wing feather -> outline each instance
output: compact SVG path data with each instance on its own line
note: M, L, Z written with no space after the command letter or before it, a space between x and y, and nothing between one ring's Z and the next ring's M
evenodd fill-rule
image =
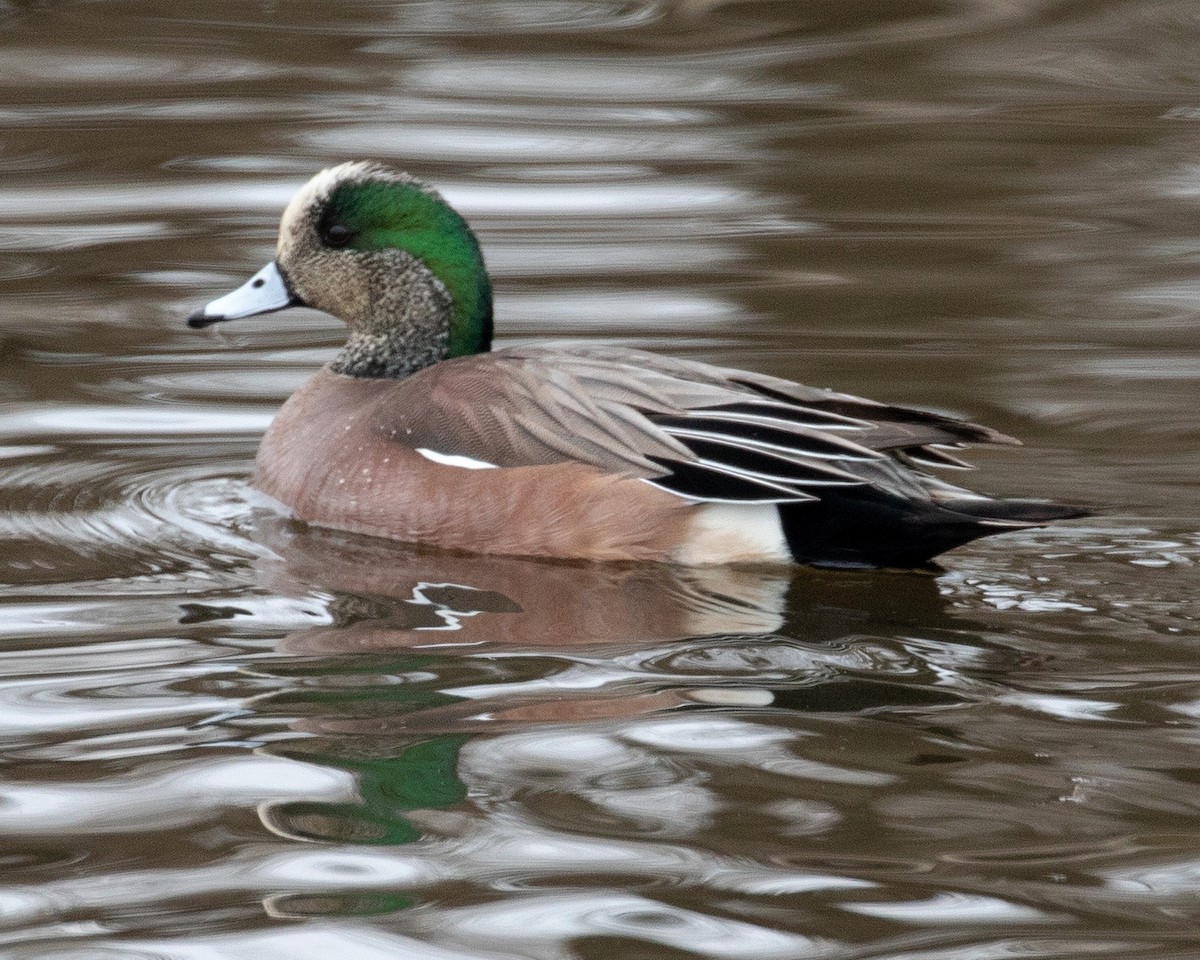
M814 495L799 490L792 486L749 475L723 465L702 460L687 461L664 461L663 466L671 471L664 476L647 480L652 485L687 498L707 502L764 503L798 502L819 499Z
M580 462L608 472L637 477L685 498L704 501L784 503L813 500L823 488L864 485L928 499L931 490L958 489L919 471L923 467L969 467L947 451L967 443L1002 444L1016 442L994 430L935 413L884 404L763 375L632 350L585 346L568 348L522 347L441 362L390 386L373 411L377 428L398 443L472 458L505 467Z
M869 449L838 435L822 434L812 430L800 428L785 429L760 423L733 421L708 417L701 411L694 415L679 417L655 417L654 422L669 434L679 437L687 435L700 435L726 438L751 446L781 451L812 458L867 461L884 459L884 454Z

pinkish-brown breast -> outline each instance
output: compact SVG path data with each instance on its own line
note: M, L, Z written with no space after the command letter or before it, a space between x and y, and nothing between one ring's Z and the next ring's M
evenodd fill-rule
M693 507L683 500L633 478L606 474L591 466L575 463L471 470L430 462L380 426L388 420L377 413L396 404L420 405L419 392L403 381L357 379L322 370L284 404L260 445L253 482L262 491L284 504L297 518L321 526L468 551L603 560L670 560L687 534Z

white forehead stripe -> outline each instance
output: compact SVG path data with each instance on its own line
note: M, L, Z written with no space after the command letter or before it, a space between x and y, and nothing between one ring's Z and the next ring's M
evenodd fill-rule
M493 469L497 468L495 464L460 455L450 455L426 448L416 448L416 452L430 461L443 465L467 469Z
M315 211L327 202L341 184L377 180L409 185L437 197L441 197L433 188L404 172L370 161L350 161L320 171L298 190L286 207L281 218L277 250L278 259L285 261L290 250L304 231L307 221L314 218Z
M340 167L327 168L321 171L305 184L290 200L281 217L277 249L278 259L284 259L302 231L306 216L316 201L324 202L332 192L344 171L344 165Z

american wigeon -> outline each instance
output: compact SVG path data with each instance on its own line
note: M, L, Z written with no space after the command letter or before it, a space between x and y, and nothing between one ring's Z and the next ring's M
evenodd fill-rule
M792 562L839 566L915 566L972 539L1086 514L1076 508L1041 501L984 497L933 477L926 468L966 466L946 449L1018 442L992 429L922 410L886 405L773 377L624 348L587 346L520 347L492 351L492 293L479 244L466 222L432 188L386 165L353 161L318 173L290 202L282 217L276 258L242 287L212 302L187 320L193 328L302 304L328 311L349 325L349 339L339 355L286 402L260 446L253 483L310 524L477 552L600 560L655 560L685 563Z

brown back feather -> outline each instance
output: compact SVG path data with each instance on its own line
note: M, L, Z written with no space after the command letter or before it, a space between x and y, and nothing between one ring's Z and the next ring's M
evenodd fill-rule
M644 352L608 347L549 347L514 348L441 362L400 381L381 394L369 413L374 430L411 448L429 448L445 454L465 456L504 467L582 462L612 473L654 480L670 475L672 463L697 465L701 458L688 447L680 423L713 408L728 407L729 436L754 446L754 430L737 424L740 416L771 418L771 429L757 431L774 437L782 431L793 439L786 453L795 462L830 468L831 449L838 469L851 471L862 483L914 490L926 488L908 459L892 459L871 469L862 469L855 460L878 460L880 451L919 452L927 445L1009 444L1018 442L989 428L924 411L886 405L769 376ZM796 489L796 500L808 499L813 491ZM845 449L847 459L836 459L836 451Z

